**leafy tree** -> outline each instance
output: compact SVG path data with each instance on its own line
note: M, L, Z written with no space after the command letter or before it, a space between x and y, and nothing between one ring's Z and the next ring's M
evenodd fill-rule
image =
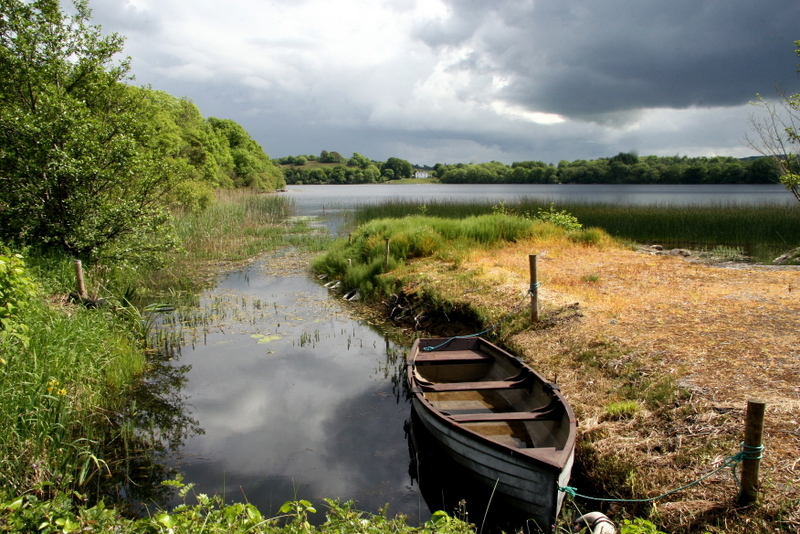
M612 162L619 162L626 165L632 165L637 164L639 160L638 156L634 153L626 153L620 152L615 156L609 159Z
M763 109L766 113L766 117L757 117L751 116L750 123L757 136L756 140L748 138L749 145L761 154L773 158L780 170L779 181L800 201L800 93L789 95L779 89L780 102L772 103L758 95L755 104ZM800 57L800 41L795 41L796 52Z
M232 158L231 164L223 169L237 186L245 186L260 190L272 190L280 188L285 185L283 174L272 162L262 149L237 122L227 119L220 119L211 117L208 121L213 130L228 147Z
M354 152L352 157L348 161L348 165L351 166L358 167L362 169L366 169L372 162L366 157L356 152Z
M365 180L370 183L380 182L381 174L380 170L375 164L370 164L364 171Z
M173 167L168 147L157 141L157 108L148 91L128 86L129 61L112 62L122 50L123 38L115 34L103 36L99 27L89 25L90 12L86 0L74 0L75 15L62 13L58 0L0 0L0 191L0 237L9 242L32 243L59 248L77 256L144 257L174 245L168 228L169 218L160 201L182 173Z
M382 167L383 175L388 177L387 170L392 170L392 177L388 179L411 178L413 171L413 167L410 162L394 157L389 157Z

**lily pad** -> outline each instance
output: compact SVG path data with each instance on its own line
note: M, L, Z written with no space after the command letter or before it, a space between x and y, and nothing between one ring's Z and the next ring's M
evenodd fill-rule
M253 334L249 337L251 337L258 340L258 343L267 343L281 339L281 336L277 335L261 334Z

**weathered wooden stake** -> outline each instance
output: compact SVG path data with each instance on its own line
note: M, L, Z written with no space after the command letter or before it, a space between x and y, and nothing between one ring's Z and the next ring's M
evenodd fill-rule
M766 403L761 400L753 399L748 401L746 416L744 444L745 458L742 462L741 477L741 489L738 499L739 506L746 506L756 501L758 497L760 458L761 454L758 452L762 445L762 441L765 407Z
M76 274L77 286L78 293L81 298L87 298L88 296L86 292L81 260L75 260L74 265Z
M387 271L389 270L390 250L390 238L386 238L385 241L386 245L385 250L385 255L384 270Z
M535 323L539 322L538 295L538 286L537 263L537 254L529 255L530 281L531 309L531 321Z

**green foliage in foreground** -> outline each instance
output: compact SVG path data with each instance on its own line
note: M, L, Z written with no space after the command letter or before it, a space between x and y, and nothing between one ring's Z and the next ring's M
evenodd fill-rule
M45 495L73 490L85 490L103 472L108 470L109 459L104 457L102 442L109 437L100 432L101 424L145 368L144 354L125 319L109 310L89 310L82 307L64 308L47 305L33 288L20 261L12 274L0 272L0 286L8 287L19 286L22 279L24 306L18 297L13 320L23 334L15 336L0 336L0 478L0 496L34 493Z
M79 532L115 532L121 534L153 533L176 534L213 533L324 534L359 534L370 533L393 534L470 534L475 532L472 526L443 512L436 512L430 520L420 527L408 526L403 515L391 518L385 514L371 515L355 510L351 504L327 500L328 509L325 515L325 522L318 527L311 525L308 515L318 513L308 501L301 500L285 503L280 509L282 516L264 517L254 505L239 503L226 505L220 496L209 497L201 494L196 496L197 505L181 505L171 512L164 511L139 519L129 519L119 516L113 508L108 508L102 504L73 510L65 500L41 501L33 496L21 497L0 503L0 531L13 532L40 532L44 534Z
M382 276L410 259L425 257L435 257L447 262L460 262L471 250L535 237L562 234L578 242L592 244L603 240L606 236L596 229L580 229L580 224L568 214L549 210L539 213L547 221L528 216L511 215L496 208L495 213L458 219L415 215L397 219L389 218L375 219L362 225L346 239L337 240L326 253L312 261L313 270L330 278L341 280L347 290L358 288L364 296L380 296L397 291L397 282L392 276Z

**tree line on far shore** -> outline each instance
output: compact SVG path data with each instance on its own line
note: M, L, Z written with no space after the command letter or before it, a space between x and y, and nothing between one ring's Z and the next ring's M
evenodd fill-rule
M762 184L777 183L780 171L775 159L767 157L740 158L726 157L648 156L640 157L633 153L620 153L612 157L589 160L561 161L556 165L538 161L513 162L510 166L496 161L474 164L437 164L432 167L422 167L392 156L385 162L371 160L355 152L349 159L336 152L323 151L319 156L310 155L290 156L273 160L280 164L287 184L359 184L380 183L392 180L412 177L417 170L424 170L430 177L447 184L707 184Z

